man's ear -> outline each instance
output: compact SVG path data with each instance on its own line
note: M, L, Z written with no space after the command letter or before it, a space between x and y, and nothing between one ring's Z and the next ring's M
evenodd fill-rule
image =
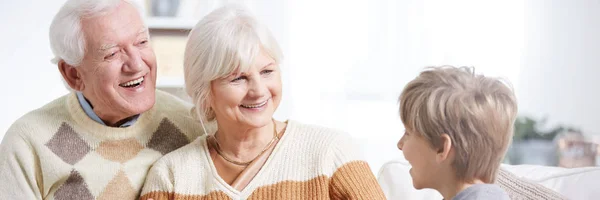
M66 83L73 89L78 91L82 91L84 88L84 84L80 74L77 68L74 66L67 64L64 60L60 60L58 63L58 67L61 74Z
M437 158L438 163L440 163L447 160L450 157L453 150L453 146L452 141L449 135L445 133L441 135L441 147L442 148L438 149L437 156L436 160Z

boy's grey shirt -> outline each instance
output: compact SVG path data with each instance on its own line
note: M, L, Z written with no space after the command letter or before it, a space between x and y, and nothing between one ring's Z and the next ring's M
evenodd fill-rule
M501 188L497 185L493 184L475 184L458 193L452 200L510 200L508 194Z

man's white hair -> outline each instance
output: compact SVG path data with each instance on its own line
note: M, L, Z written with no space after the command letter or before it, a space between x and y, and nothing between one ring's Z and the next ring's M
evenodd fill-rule
M205 120L212 121L215 117L208 106L212 95L210 93L210 85L211 81L227 76L236 71L243 72L247 71L251 66L262 50L269 56L274 59L275 64L280 64L283 56L280 48L277 42L267 27L259 23L247 9L239 5L227 5L210 13L197 23L189 35L184 55L184 74L186 91L196 105L195 112L201 121Z
M82 28L81 20L87 18L101 16L112 9L116 7L122 2L126 2L131 4L137 8L137 5L133 4L127 0L67 0L55 16L50 27L49 36L51 48L54 55L52 62L56 64L61 60L72 66L78 66L83 59L86 49L86 42Z

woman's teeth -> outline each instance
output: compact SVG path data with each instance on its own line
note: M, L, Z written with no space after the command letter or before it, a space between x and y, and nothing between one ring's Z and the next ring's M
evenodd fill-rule
M131 87L136 86L140 84L144 81L144 77L140 77L139 79L134 80L124 83L120 84L120 86L125 87Z
M255 104L247 105L242 104L241 107L248 108L258 108L263 106L269 101L265 101L259 104Z

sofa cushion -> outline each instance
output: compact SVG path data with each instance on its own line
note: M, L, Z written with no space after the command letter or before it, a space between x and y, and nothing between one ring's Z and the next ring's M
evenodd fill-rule
M571 169L555 167L528 165L504 165L503 163L502 168L520 177L542 185L560 193L570 199L596 199L600 194L600 186L596 183L600 178L600 167L577 168ZM388 199L442 199L442 197L437 191L429 189L417 190L412 186L412 179L409 173L410 165L406 160L400 159L385 163L378 173L378 180L382 188Z
M600 167L567 168L554 167L531 165L502 165L503 168L519 177L527 179L540 184L555 191L556 191L570 199L600 199L600 184L598 184L598 180L600 180Z

